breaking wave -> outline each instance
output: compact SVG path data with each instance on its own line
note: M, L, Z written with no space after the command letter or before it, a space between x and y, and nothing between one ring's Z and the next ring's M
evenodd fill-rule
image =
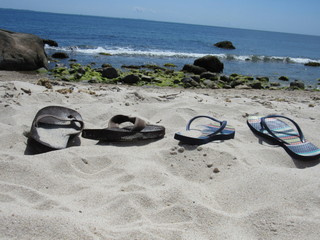
M278 56L269 56L247 55L219 54L209 53L200 53L178 52L153 49L155 50L139 50L128 47L115 47L111 48L88 46L57 47L46 46L46 50L57 51L62 51L70 53L79 54L97 55L101 54L109 54L113 56L149 57L162 58L197 58L202 57L206 55L212 55L217 57L221 60L232 61L238 61L261 62L289 63L304 64L310 62L316 62L320 63L320 60L305 58L282 57Z

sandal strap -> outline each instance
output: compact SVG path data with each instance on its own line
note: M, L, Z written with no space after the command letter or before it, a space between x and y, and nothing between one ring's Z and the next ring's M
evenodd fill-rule
M80 120L78 120L73 116L71 114L70 119L62 118L52 115L48 114L44 114L39 116L33 121L33 126L36 127L38 127L38 123L43 119L46 118L50 118L65 122L78 122L80 125L80 129L81 131L84 127L84 122ZM54 124L56 123L51 123Z
M187 123L186 129L187 131L190 130L191 123L195 120L199 118L207 118L213 121L220 123L220 128L219 128L214 132L208 135L209 136L213 136L218 134L224 130L227 124L227 121L221 121L209 116L202 115L198 115L200 116L197 116L189 120L188 125Z
M298 131L299 137L302 143L303 142L307 141L305 139L302 131L298 124L293 120L287 117L280 115L269 115L265 117L262 117L261 120L261 125L263 129L267 130L268 133L279 141L286 144L290 144L284 140L280 138L271 130L266 122L266 119L271 118L283 118L288 120L293 123L296 128Z
M132 131L140 131L146 127L147 125L145 121L140 118L136 117L131 117L124 115L117 115L113 117L112 117L109 122L108 124L108 128L119 128L119 125L122 123L126 122L130 122L134 125L132 129Z

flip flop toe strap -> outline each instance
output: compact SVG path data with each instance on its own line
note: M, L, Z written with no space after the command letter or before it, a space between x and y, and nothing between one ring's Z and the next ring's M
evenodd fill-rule
M293 120L287 117L280 115L269 115L265 117L262 117L261 119L261 123L260 123L263 129L265 129L271 136L275 138L282 143L287 144L291 144L277 136L274 132L274 130L270 129L270 127L268 125L266 120L270 118L283 118L287 120L288 120L293 123L297 130L299 135L299 137L302 143L306 142L302 131L298 124Z
M71 115L66 118L59 117L52 115L46 114L44 114L39 116L34 120L33 125L35 127L39 127L39 123L43 123L57 125L57 120L62 122L79 123L81 127L77 126L78 129L82 130L84 126L84 122Z
M210 137L216 135L222 132L225 128L227 124L227 121L221 121L209 116L202 115L198 115L200 116L197 116L191 119L188 123L186 127L186 130L189 131L190 129L190 127L193 121L199 118L207 118L213 121L220 123L220 128L217 129L217 130L207 136Z

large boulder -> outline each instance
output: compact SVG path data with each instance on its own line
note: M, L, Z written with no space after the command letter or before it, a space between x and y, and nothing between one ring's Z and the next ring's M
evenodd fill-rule
M208 55L197 59L194 61L194 65L197 66L204 68L208 71L216 73L220 73L223 72L224 65L217 57L210 55Z
M44 50L44 40L35 35L23 33L18 33L0 29L0 70L26 71L35 70L43 67L48 69L48 62L46 54Z

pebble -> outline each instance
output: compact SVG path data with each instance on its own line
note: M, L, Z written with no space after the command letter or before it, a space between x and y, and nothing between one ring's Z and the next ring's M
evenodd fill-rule
M214 168L213 172L215 173L219 173L221 171L217 168Z
M213 164L211 163L209 164L207 164L208 169L209 168L213 167Z
M198 151L202 151L204 149L200 146L198 146L197 149Z
M178 150L179 153L183 153L185 150L185 148L184 147L180 147Z

